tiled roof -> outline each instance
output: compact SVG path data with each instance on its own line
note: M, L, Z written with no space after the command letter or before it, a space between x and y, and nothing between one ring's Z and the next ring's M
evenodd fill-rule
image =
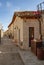
M29 16L34 16L38 14L40 14L40 12L34 11L26 11L22 12L15 12L16 17L17 16L21 16L19 17L26 16L24 17Z
M8 27L14 22L16 16L24 18L25 16L26 18L33 17L37 17L37 14L40 14L40 12L34 11L24 11L20 12L15 12L11 23L10 23Z

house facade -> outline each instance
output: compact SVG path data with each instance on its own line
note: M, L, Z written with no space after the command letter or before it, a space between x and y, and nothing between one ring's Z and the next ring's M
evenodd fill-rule
M42 38L44 42L44 9L42 15L42 20L41 25L42 23L41 27L42 31L41 29L42 33Z
M4 32L2 28L1 31L1 38L3 38Z
M8 35L8 37L9 35L12 39L14 35L13 36L14 30L13 32L14 27L13 29L13 23L10 23L9 27L8 25L8 32L9 30Z
M8 37L9 34L7 33L9 33L7 29L4 33L5 34L3 35Z
M2 24L0 22L0 37L2 38L3 37L3 33L4 33Z
M22 49L26 49L30 47L31 47L31 40L34 39L39 39L40 38L39 27L39 22L37 17L36 12L32 11L27 11L29 12L26 11L24 12L15 12L14 16L13 17L12 22L9 24L13 23L14 25L13 24L13 29L11 28L13 30L14 34L14 39L17 43L17 45L19 45ZM10 29L9 28L9 30L10 30Z

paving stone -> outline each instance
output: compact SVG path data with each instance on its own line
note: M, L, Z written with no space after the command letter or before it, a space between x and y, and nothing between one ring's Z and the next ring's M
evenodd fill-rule
M19 53L5 53L5 54L1 54L0 56L2 57L0 58L0 65L24 65L20 56ZM1 56L2 55L2 56Z
M24 61L25 65L44 65L44 60L40 60L37 58L38 57L34 55L31 51L32 50L23 51L25 50L20 50L19 52L21 56L23 61Z
M13 44L12 45L12 41L10 39L6 38L7 39L3 38L1 43L2 43L0 46L0 65L24 65L24 64L19 53L18 52L19 48Z
M19 47L18 47L11 42L13 41L7 38L5 39L6 38L2 39L2 44L0 46L0 65L25 65L23 64L28 65L44 65L44 60L39 60L38 61L37 56L34 55L31 51L31 49L24 51L26 50L20 50ZM1 52L2 52L2 53L1 54Z

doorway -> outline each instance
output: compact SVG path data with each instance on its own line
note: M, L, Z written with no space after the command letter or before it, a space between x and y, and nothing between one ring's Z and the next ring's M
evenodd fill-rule
M29 47L31 47L31 40L35 39L34 38L34 27L29 27Z

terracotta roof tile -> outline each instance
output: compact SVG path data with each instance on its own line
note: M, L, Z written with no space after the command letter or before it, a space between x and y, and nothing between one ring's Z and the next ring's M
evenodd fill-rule
M23 17L21 18L27 17L25 18L32 17L38 17L35 15L40 14L40 12L34 11L23 11L21 12L15 12L13 16L12 22L10 23L8 27L14 22L16 16Z

